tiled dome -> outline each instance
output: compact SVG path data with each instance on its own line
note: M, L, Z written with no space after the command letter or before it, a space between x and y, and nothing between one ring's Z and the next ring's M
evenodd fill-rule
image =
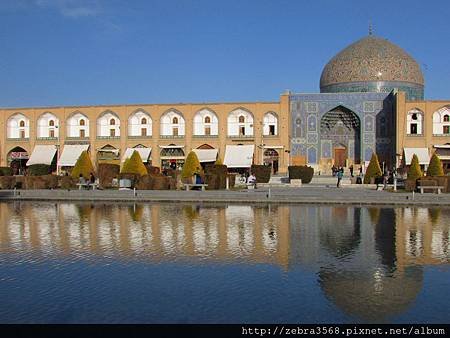
M357 41L344 49L330 60L323 70L320 81L321 92L331 92L330 88L338 86L341 84L356 83L360 86L363 82L374 83L388 83L393 82L407 84L411 84L415 87L419 87L423 88L424 80L423 75L417 62L406 52L401 48L384 39L370 35ZM337 91L346 91L341 89Z

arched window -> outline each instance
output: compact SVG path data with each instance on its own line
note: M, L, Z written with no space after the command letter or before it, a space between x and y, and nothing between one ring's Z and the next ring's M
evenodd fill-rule
M174 124L178 124L178 118L177 117L173 117L172 122Z
M444 115L443 120L443 122L450 122L450 116L448 115Z
M407 113L407 135L421 135L423 132L423 113L417 109L413 109Z
M49 120L49 126L53 127L54 125L55 127L55 123L54 120Z
M438 110L433 113L433 134L436 135L448 134L448 131L450 127L450 106L446 106Z
M85 121L86 120L82 119L79 121L79 125L81 126L85 126Z
M211 123L211 118L208 116L207 115L204 119L204 123Z
M241 123L245 123L245 117L241 115L240 117L239 115L238 122Z
M228 131L227 133L229 137L253 137L254 133L253 122L254 124L254 118L252 113L244 108L238 108L229 113L227 120L227 127Z
M271 112L269 112L264 115L263 120L263 135L266 136L271 136L278 135L278 119L275 113Z
M110 125L115 125L116 123L115 119L110 119Z
M19 123L19 127L25 127L25 121L23 120L22 119Z
M183 117L182 113L174 109L170 109L163 114L160 119L160 133L161 137L167 137L165 138L175 137L180 138L184 137L185 133L185 121Z
M141 120L141 124L145 124L143 125L147 124L147 119L146 118L142 118Z

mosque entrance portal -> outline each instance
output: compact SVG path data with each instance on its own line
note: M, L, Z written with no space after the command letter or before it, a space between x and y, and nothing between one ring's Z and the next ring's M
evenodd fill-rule
M328 144L330 149L332 150L331 154L334 166L344 167L351 164L356 164L360 163L361 144L360 122L359 118L354 112L343 106L338 106L325 114L321 120L321 139L323 144Z

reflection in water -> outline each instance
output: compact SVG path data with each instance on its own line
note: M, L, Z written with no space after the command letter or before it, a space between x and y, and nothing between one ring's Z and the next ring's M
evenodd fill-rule
M445 209L409 208L404 209L347 207L217 205L213 206L190 204L138 204L0 203L0 255L12 254L25 255L32 261L51 259L86 259L93 262L97 259L130 260L142 262L184 262L201 265L205 262L230 263L280 267L287 279L296 275L298 268L310 271L317 277L317 283L310 288L318 287L327 299L350 318L365 321L383 321L403 313L410 307L423 287L423 265L446 265L450 259L449 244L450 211Z

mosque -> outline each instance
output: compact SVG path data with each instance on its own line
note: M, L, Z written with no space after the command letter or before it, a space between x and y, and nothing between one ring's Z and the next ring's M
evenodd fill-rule
M264 164L272 167L274 173L285 173L289 165L309 165L324 173L329 173L332 166L355 167L366 166L375 151L385 168L409 166L413 154L417 154L421 165L426 166L432 153L436 152L443 162L445 171L450 171L450 101L432 101L424 99L424 77L418 63L402 48L369 32L369 34L340 51L325 65L320 78L320 93L305 94L286 91L277 102L233 102L121 105L9 108L0 109L0 128L4 131L0 139L0 166L11 166L15 173L20 173L29 165L38 163L53 164L60 169L73 166L82 150L88 150L95 166L101 163L121 163L135 149L139 151L144 161L160 167L181 167L188 152L195 150L201 162L212 162L219 158L230 168L247 168L254 164Z

